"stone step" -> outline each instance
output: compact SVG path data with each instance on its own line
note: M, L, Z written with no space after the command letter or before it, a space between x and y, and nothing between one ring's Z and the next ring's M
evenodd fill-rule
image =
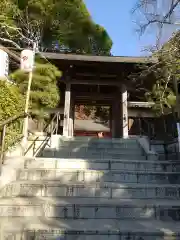
M94 141L96 142L85 142L81 141L83 142L61 142L57 145L61 148L64 147L76 148L74 147L85 148L106 149L126 149L128 148L133 149L140 148L140 146L138 142L129 143L127 142L118 143L108 142Z
M5 186L4 188L0 190L0 197L53 197L67 197L72 198L76 197L85 198L99 198L116 199L114 198L123 199L167 199L176 200L180 199L180 185L164 184L139 184L127 183L129 184L112 183L108 182L104 183L89 184L83 183L85 184L76 183L62 184L55 181L18 181Z
M73 220L67 219L69 220L50 220L45 218L39 219L34 217L32 218L4 218L0 219L1 235L1 239L32 240L30 239L37 240L76 240L74 239L83 240L110 240L123 240L127 239L148 240L166 240L164 239L173 240L173 239L180 240L180 223L157 221L153 220L145 221L139 221L103 219L99 220L100 219L85 219L81 220L79 219Z
M74 147L87 147L104 148L111 148L115 149L120 148L130 148L134 149L135 148L140 147L139 142L138 143L137 139L107 139L89 138L84 137L77 139L79 138L68 138L63 140L62 137L63 136L53 135L51 138L51 146L59 147L63 146Z
M113 152L98 152L91 151L93 152L83 152L79 151L73 152L69 151L60 151L54 148L46 148L42 153L42 157L51 158L76 158L95 159L113 159L111 160L122 159L132 160L134 159L145 160L146 158L146 156L141 153L133 153L133 151L130 151L125 153L121 152L117 153Z
M93 154L97 153L102 154L110 153L108 154L142 154L143 152L143 150L139 147L130 148L128 147L113 148L111 147L108 148L104 147L94 147L88 146L90 147L80 146L59 146L58 148L54 148L54 150L59 152L62 153L80 153Z
M127 172L115 170L108 171L86 170L75 170L77 171L68 170L64 171L59 169L53 169L55 170L49 169L18 169L16 179L19 180L54 180L62 182L60 183L78 182L82 183L87 182L85 183L107 182L133 183L145 183L150 184L148 183L161 184L180 184L180 172L148 172L140 171L136 172L132 171L125 171Z
M177 203L176 204L171 201L171 205L163 201L159 202L159 206L157 202L154 202L154 206L151 201L146 201L145 205L140 204L137 200L137 204L132 202L122 202L114 204L110 203L106 204L84 201L79 202L75 201L67 201L67 202L55 199L54 202L45 200L43 201L35 198L31 200L24 198L15 198L10 200L6 199L0 202L0 217L44 217L48 218L71 219L111 219L124 220L122 219L138 220L142 219L147 220L174 221L180 221L180 202L173 201Z
M123 143L133 144L137 143L137 138L139 137L129 138L111 138L104 138L88 137L75 137L69 138L59 135L54 135L53 134L52 139L54 138L57 142L58 139L60 143L73 143L77 142L82 143L102 143L106 144L110 143L115 144L125 144Z
M144 153L143 153L142 149L130 150L132 149L120 149L112 150L114 149L108 150L101 150L95 149L89 150L84 148L82 149L74 148L72 149L67 147L67 148L58 149L50 148L45 148L43 152L43 156L49 154L53 152L55 157L57 157L61 156L62 158L65 157L82 157L80 156L84 157L97 158L97 157L104 158L108 157L111 158L111 157L117 159L115 158L121 159L123 155L124 157L130 159L134 159L135 155L137 158L137 159L142 156L143 156L143 159L145 159Z
M33 206L31 205L37 206L45 204L48 205L60 205L64 206L69 205L81 205L96 206L94 205L103 206L133 206L138 207L147 206L151 207L154 206L159 207L161 207L159 206L171 208L180 207L180 202L179 200L159 199L128 199L120 199L114 198L116 199L98 198L75 198L63 197L65 198L57 197L39 197L41 198L35 197L15 197L11 198L1 198L0 201L0 206L5 206L7 205L12 206L16 205L17 206Z
M76 170L89 170L87 169L96 170L122 170L127 171L131 170L131 171L162 172L160 171L167 172L165 171L174 172L180 172L180 162L178 161L161 161L155 160L157 161L137 160L124 160L126 159L118 160L112 160L108 159L108 158L103 160L99 159L94 160L90 160L86 158L84 160L82 159L68 159L46 158L27 158L29 159L25 159L25 168L32 169L37 169L35 168L44 169L60 169L65 170L63 169Z

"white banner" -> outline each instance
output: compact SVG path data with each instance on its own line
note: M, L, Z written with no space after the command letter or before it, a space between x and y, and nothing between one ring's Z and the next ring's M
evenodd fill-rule
M27 50L23 50L21 53L21 70L28 72L31 72L33 70L34 60L34 54L32 50L26 49Z

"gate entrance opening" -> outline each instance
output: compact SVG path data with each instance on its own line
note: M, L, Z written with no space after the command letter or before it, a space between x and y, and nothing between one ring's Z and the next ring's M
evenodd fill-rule
M75 105L75 109L74 128L74 136L96 136L101 132L103 133L103 137L107 138L111 138L112 137L111 128L111 108L110 106L86 105Z

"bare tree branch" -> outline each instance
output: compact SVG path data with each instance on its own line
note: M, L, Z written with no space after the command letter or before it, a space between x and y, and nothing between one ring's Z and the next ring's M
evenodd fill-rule
M180 4L180 0L171 0L171 3L166 11L165 15L164 13L163 15L163 9L160 9L159 12L155 9L155 6L158 6L159 0L138 0L138 1L135 7L132 11L133 14L137 13L135 12L140 12L142 16L142 20L145 19L145 21L140 21L139 25L139 31L141 35L145 32L148 27L154 24L157 24L162 27L165 25L171 25L171 24L175 25L179 25L179 23L175 21L172 21L171 18L173 15L173 14L177 9L177 8ZM163 5L162 8L164 7Z

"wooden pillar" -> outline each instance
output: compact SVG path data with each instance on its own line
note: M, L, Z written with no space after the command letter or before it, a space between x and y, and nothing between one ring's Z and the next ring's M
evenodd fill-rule
M70 134L70 124L68 124L72 121L69 121L71 112L71 85L68 81L66 84L65 97L64 112L64 116L63 131L63 136L67 137L71 137L69 136Z
M122 107L121 96L121 92L119 88L114 98L113 104L112 107L112 137L115 138L121 138L122 136Z
M121 89L122 101L122 137L124 138L128 138L128 104L127 97L128 99L127 89L125 85L122 85Z
M128 138L128 115L127 96L127 90L125 85L122 85L120 89L118 91L114 99L112 107L112 137L115 138Z
M72 92L71 95L70 107L69 122L69 131L68 135L69 137L73 137L74 135L74 112L75 108L74 103L74 96Z
M115 138L116 127L115 116L116 112L115 114L115 101L113 101L112 108L112 138Z
M115 125L114 112L115 112L114 109L114 102L113 100L111 107L111 130L112 138L114 138L115 132Z
M113 130L112 132L113 128L113 125L112 120L113 122L112 115L112 104L110 105L109 114L109 125L111 137L113 137Z

